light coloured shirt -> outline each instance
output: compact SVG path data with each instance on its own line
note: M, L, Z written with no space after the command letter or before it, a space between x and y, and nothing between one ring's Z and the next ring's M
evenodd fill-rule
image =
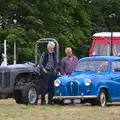
M65 57L61 60L61 62L60 71L62 75L70 75L74 69L74 68L76 65L78 61L78 58L75 56L74 55L72 60L70 60L67 56Z

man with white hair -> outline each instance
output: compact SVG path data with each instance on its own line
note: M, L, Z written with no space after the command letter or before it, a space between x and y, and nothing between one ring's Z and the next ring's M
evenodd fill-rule
M77 62L78 62L78 58L72 54L72 49L69 47L68 46L65 50L66 56L67 57L65 57L61 60L61 64L60 69L62 75L70 75L72 72L74 68L75 67Z
M56 78L56 73L55 75L56 70L57 60L56 61L56 56L54 52L55 44L54 42L49 42L47 46L48 51L42 53L42 55L41 55L39 64L43 79L42 93L41 98L41 105L47 104L46 103L45 96L48 91L48 104L53 104L53 100L52 100L54 92L54 81Z

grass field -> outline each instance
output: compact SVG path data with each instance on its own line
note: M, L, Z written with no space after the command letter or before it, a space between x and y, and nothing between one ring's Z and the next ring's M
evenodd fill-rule
M76 105L56 106L58 105L52 106L47 106L49 105L43 106L40 105L34 106L19 105L15 103L14 99L9 99L7 100L0 100L0 120L120 120L120 103L115 104L111 105L111 104L106 107L103 108L99 107L93 107L89 105Z

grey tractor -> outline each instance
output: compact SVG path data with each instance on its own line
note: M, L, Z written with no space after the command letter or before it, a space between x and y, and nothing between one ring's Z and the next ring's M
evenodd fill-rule
M37 41L35 45L35 63L29 62L27 62L23 64L16 64L16 44L14 44L14 63L13 65L9 65L7 64L6 49L6 39L4 42L4 60L2 66L0 66L0 99L14 98L16 102L16 103L21 104L29 104L33 105L37 104L38 98L39 94L40 95L42 87L42 81L43 81L39 70L39 66L37 66L38 62L37 60L38 52L38 44L42 43L46 43L50 41L52 41L56 43L56 46L57 60L59 59L58 56L59 45L57 41L55 39L51 38L42 38Z
M11 97L15 99L16 103L21 104L37 104L38 97L40 93L42 84L42 79L40 74L36 67L30 64L18 64L14 65L10 65L2 67L0 67L0 98L3 99L7 98L11 98Z

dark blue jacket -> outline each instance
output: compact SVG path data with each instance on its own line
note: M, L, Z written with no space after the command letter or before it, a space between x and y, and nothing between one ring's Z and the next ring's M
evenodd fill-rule
M45 52L45 54L44 59L42 64L44 67L45 68L47 64L48 60L48 58L49 52ZM55 53L51 54L53 55L54 67L56 69L57 62L56 58L56 54Z

